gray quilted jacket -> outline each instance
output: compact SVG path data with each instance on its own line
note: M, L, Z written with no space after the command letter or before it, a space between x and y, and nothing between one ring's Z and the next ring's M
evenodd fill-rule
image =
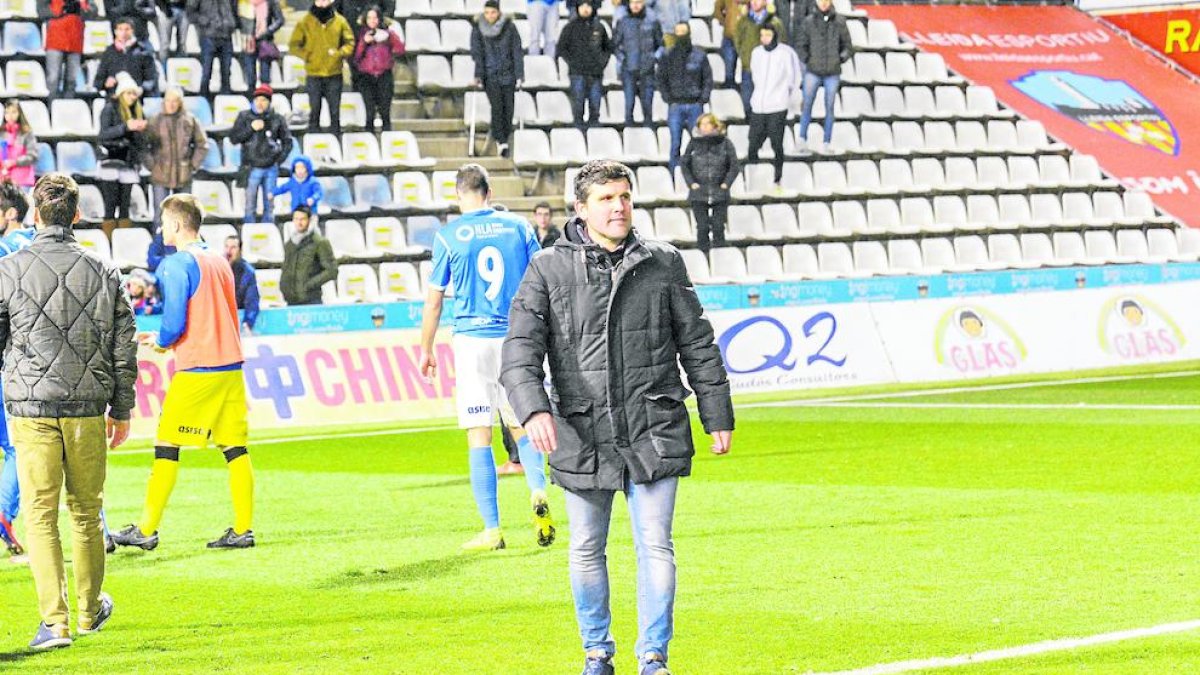
M107 411L114 419L127 420L135 402L134 384L137 376L137 353L134 316L117 268L89 252L76 242L71 228L49 226L39 230L30 246L0 259L0 343L3 347L3 391L8 414L20 417L48 418L101 416Z
M556 424L558 448L547 457L555 483L569 490L623 490L627 478L638 484L689 474L694 453L689 414L683 402L690 393L681 382L680 363L697 395L700 418L706 431L733 430L734 418L729 385L721 354L678 251L668 244L628 238L622 260L614 266L608 253L581 238L578 219L568 223L556 245L535 255L511 307L509 331L502 350L501 380L518 419L523 423L537 412L552 412ZM548 357L553 389L551 398L543 387L543 359Z

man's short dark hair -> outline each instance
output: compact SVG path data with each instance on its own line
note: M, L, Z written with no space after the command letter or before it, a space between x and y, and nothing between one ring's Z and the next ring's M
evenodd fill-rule
M456 177L456 191L460 193L472 193L484 196L490 192L490 180L487 170L479 164L470 163L462 166L458 171Z
M550 204L546 201L542 201L535 205L534 210L535 214L539 209L545 209L552 212L552 208Z
M235 233L236 234L231 234L226 237L226 242L232 240L237 242L239 249L241 249L243 244L242 243L242 239L240 235Z
M577 202L586 202L592 187L623 180L633 186L633 171L620 162L609 160L592 160L585 164L575 178L574 183L574 195Z
M293 213L303 213L307 217L311 219L312 211L310 207L306 205L299 205L293 209Z
M29 203L27 198L20 188L9 180L4 180L0 185L0 213L6 212L10 209L15 209L17 213L16 221L20 222L24 220L29 210Z
M169 215L189 232L198 233L203 220L203 211L199 199L193 195L185 193L177 193L166 198L161 205L161 213L164 218Z
M130 27L134 27L134 22L132 18L128 16L120 16L113 22L112 26L114 30L121 25L129 25Z
M760 34L765 31L772 33L773 35L776 34L776 30L774 26L768 22L761 25L759 31L760 29Z
M78 211L79 193L79 186L72 177L63 173L54 172L45 175L37 181L34 190L34 203L43 224L66 227L72 226Z

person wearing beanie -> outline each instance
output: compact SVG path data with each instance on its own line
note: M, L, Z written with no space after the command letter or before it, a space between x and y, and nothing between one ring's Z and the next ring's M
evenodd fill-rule
M664 46L663 33L659 21L648 9L644 0L629 0L627 14L616 23L613 41L613 50L617 57L624 91L625 111L625 126L634 126L634 103L640 101L644 126L652 126L652 107L655 89L654 85L655 63Z
M336 134L340 133L340 101L343 87L342 80L344 63L354 54L355 42L352 30L347 20L335 11L330 0L314 0L311 9L298 22L289 41L290 52L304 60L306 75L306 88L311 111L308 124L308 131L319 131L323 105L328 105L330 116L330 130Z
M668 167L673 176L678 163L683 131L694 126L703 111L703 106L710 100L713 84L712 69L704 52L692 45L689 23L679 23L674 26L675 44L658 63L656 76L658 88L668 106L668 126L670 133L670 144Z
M221 67L220 82L220 94L231 94L230 76L233 53L232 33L238 28L236 0L187 0L186 10L189 23L196 26L200 38L201 54L201 74L200 91L202 96L210 97L210 84L214 59L219 59Z
M117 73L115 91L100 114L98 140L106 157L96 174L105 209L103 228L108 234L117 226L124 228L132 225L130 206L133 185L140 183L139 167L146 153L146 129L148 124L143 111L141 101L143 91L127 72Z
M482 86L488 98L491 111L489 134L496 145L497 152L502 156L507 156L515 109L515 90L519 88L524 76L523 64L524 58L520 36L514 24L500 12L498 2L487 2L481 14L476 17L471 36L471 53L475 66L475 86Z
M576 13L560 34L558 45L558 56L567 63L570 80L570 96L575 127L583 133L588 126L597 126L599 122L600 108L603 96L603 73L613 51L612 42L607 29L595 14L595 8L591 3L584 1L576 7ZM588 111L588 122L584 123L585 103Z
M162 110L149 120L146 131L148 158L146 165L151 174L155 229L161 224L161 204L168 196L182 192L191 192L193 174L200 169L207 153L207 138L202 125L184 106L184 93L179 87L173 86L168 88L164 96Z
M760 44L759 28L763 25L771 24L780 43L787 43L787 33L783 22L774 14L773 7L768 0L750 0L737 24L734 42L741 66L741 83L740 90L745 116L749 119L751 112L750 98L753 92L754 82L752 76L751 54Z
M273 201L273 191L278 180L279 166L289 155L292 145L292 138L285 119L272 109L271 102L274 93L270 85L262 84L255 89L251 108L239 113L230 132L230 142L242 145L242 169L247 175L245 201L244 222L274 222ZM261 219L256 216L256 208L260 193L263 206L263 215Z
M773 153L774 181L778 189L782 177L784 158L783 138L786 128L790 101L800 85L802 69L796 54L790 46L781 43L773 25L765 24L760 27L760 46L751 53L751 72L754 79L754 88L751 99L751 111L747 163L757 162L759 151L765 140L769 139Z

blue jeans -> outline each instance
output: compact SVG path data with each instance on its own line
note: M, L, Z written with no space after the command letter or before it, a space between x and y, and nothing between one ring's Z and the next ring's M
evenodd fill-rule
M738 58L737 52L733 40L727 37L722 39L720 52L725 66L724 80L726 88L735 86L735 79L736 65Z
M208 38L202 37L200 41L201 47L201 63L202 67L200 92L207 97L210 93L210 82L212 73L214 57L219 59L221 68L220 81L220 94L231 94L230 76L233 51L232 38Z
M276 186L279 170L277 166L266 168L251 168L248 179L245 196L245 223L264 222L274 223L273 206L273 191ZM261 188L262 195L263 217L260 221L256 217L257 196Z
M668 125L671 139L669 155L668 167L673 176L679 161L682 139L682 134L684 129L690 130L694 128L697 120L703 111L703 104L699 103L685 104L676 103L669 106L668 111Z
M602 78L572 75L570 81L571 104L575 128L585 132L588 126L598 126L599 122L600 108L603 95ZM585 101L588 107L588 123L584 123L584 111Z
M754 90L754 86L751 72L743 68L741 72L740 92L743 105L745 118L748 120L751 114L751 98Z
M653 73L637 73L627 72L622 74L625 104L625 126L633 126L635 101L640 101L643 117L643 126L652 126L653 118L652 110L655 87Z
M824 141L827 145L831 140L834 122L834 105L836 96L840 83L840 75L821 76L805 71L802 83L803 95L803 105L799 133L800 140L806 141L808 128L811 121L816 92L819 87L824 87L825 109L825 115L823 126Z
M673 611L676 581L676 570L671 532L678 478L669 478L646 484L627 483L625 493L630 516L637 559L637 586L639 635L635 653L640 657L650 652L659 653L665 660L673 631ZM566 508L571 528L569 551L570 579L584 651L601 650L611 655L615 653L615 642L610 630L611 620L609 583L605 552L615 491L566 491Z

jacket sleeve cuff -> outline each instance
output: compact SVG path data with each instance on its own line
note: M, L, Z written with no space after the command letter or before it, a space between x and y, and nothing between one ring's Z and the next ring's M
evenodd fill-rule
M108 416L117 421L126 421L130 420L131 412L129 409L121 409L110 406Z
M710 434L716 431L733 430L735 425L734 412L731 399L727 393L701 397L697 399L698 409L705 432Z
M523 425L535 414L543 412L550 412L550 401L541 383L520 386L509 392L509 400L518 421Z

